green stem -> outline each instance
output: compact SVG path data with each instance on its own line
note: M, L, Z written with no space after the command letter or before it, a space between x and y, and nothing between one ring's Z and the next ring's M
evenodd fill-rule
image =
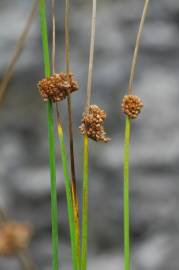
M80 238L79 210L78 201L77 185L76 180L75 164L74 149L73 129L72 108L71 94L69 90L67 98L68 116L68 127L69 135L70 151L70 155L71 175L71 188L72 192L73 210L74 214L75 234L76 243L77 257L78 257L77 261L78 265L77 265L79 270L80 268ZM67 0L65 2L65 55L66 73L69 81L70 65L70 33L69 29L70 11L70 2L71 1Z
M52 231L52 250L53 264L52 269L54 270L58 270L59 268L59 260L58 239L58 215L57 198L56 177L56 172L55 151L54 129L53 110L52 102L48 101L48 128L49 150L50 169L51 187L51 209ZM47 24L46 19L46 7L45 0L39 0L40 21L41 27L42 42L43 50L44 66L45 72L45 76L50 76L50 66L48 40Z
M87 269L87 265L88 239L88 199L89 187L88 189L89 177L88 173L89 171L89 140L87 135L84 136L83 157L83 189L82 210L82 228L81 259L81 270L85 270ZM94 0L92 2L92 11L91 32L90 50L89 63L88 73L87 88L87 92L86 99L85 110L87 113L91 102L92 86L93 73L94 57L95 42L96 26L96 12L97 2L98 1Z
M87 246L88 240L88 188L89 177L88 175L89 167L88 169L89 151L89 140L86 134L84 137L84 157L83 180L83 197L82 216L82 242L81 261L81 270L86 270L87 268L87 254L88 244Z
M72 198L71 187L70 178L68 172L68 164L66 150L65 145L63 131L60 122L59 118L58 120L58 135L60 144L61 156L62 160L63 172L65 180L66 191L67 201L68 214L70 230L70 235L72 251L72 256L73 270L79 270L77 266L78 265L77 256L76 242L75 233L74 215L73 208L73 203Z
M131 121L127 115L126 117L125 137L124 156L124 269L126 270L130 270L130 230L129 226L130 221L129 217L130 213L129 208L129 155L130 137Z

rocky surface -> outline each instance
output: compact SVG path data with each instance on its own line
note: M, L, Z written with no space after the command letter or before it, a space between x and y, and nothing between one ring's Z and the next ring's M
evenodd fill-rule
M141 97L145 105L143 112L138 121L133 122L131 154L131 234L133 257L133 269L144 270L178 270L179 262L178 254L179 240L179 217L178 213L179 197L178 168L179 152L179 122L178 114L179 92L179 66L178 62L179 54L179 4L178 0L159 0L150 2L150 9L143 36L141 50L135 83L135 93ZM120 111L120 101L127 88L131 60L137 28L143 5L143 0L113 0L109 1L98 1L97 32L93 92L93 102L104 108L108 114L105 127L112 140L108 145L90 143L90 182L89 269L122 269L122 162L123 156L124 118ZM0 205L7 210L9 216L20 221L27 221L32 223L34 227L34 237L29 251L31 256L41 270L51 270L50 221L50 187L49 182L46 107L43 103L37 90L36 83L43 75L41 48L38 20L36 19L30 32L26 47L16 67L16 71L9 86L6 98L0 110ZM81 85L81 92L73 94L75 147L76 153L82 153L82 138L78 129L84 104L86 84L90 31L91 5L90 1L74 0L71 18L71 52L72 68ZM0 74L2 78L30 9L30 0L0 0ZM59 167L57 176L59 199L59 222L61 242L61 264L69 266L69 234L68 230L63 176ZM64 67L64 42L63 19L64 6L58 6L57 34L58 40L58 67L61 72ZM8 259L0 258L0 269L5 270L18 270L19 266L16 258ZM81 188L82 172L82 164L81 155L77 154L76 159L79 188ZM62 116L65 129L66 129L66 105L63 101L62 108ZM57 143L57 164L59 164L58 141Z

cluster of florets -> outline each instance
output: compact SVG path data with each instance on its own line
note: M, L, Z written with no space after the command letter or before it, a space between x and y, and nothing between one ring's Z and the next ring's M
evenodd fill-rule
M44 101L52 100L50 101L55 102L56 102L60 101L64 99L70 94L73 92L78 90L80 88L79 87L78 83L74 80L73 75L71 73L68 75L64 73L59 73L61 74L54 74L39 81L38 86L40 93Z
M140 113L143 106L143 104L141 100L138 96L132 95L128 95L124 96L122 103L122 111L132 119L136 119Z
M106 112L96 105L90 105L87 112L83 113L83 115L80 128L82 134L84 135L86 134L87 136L95 141L101 141L107 143L111 139L107 137L103 126L104 121L106 118Z
M20 251L24 250L28 247L32 233L32 230L30 226L25 224L18 224L14 222L9 222L7 221L2 224L0 228L0 256L10 256L15 254L19 252Z

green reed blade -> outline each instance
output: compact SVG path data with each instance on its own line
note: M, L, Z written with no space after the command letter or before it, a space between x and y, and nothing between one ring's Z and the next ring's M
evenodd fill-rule
M72 198L71 187L70 178L68 172L68 163L65 145L63 131L60 123L58 120L58 134L60 145L61 156L62 160L63 172L65 180L66 191L67 201L68 215L70 230L70 235L72 251L72 256L73 270L79 270L78 265L77 247L77 243L75 233L74 215L73 208L73 203Z
M52 269L54 270L58 270L59 268L59 252L58 243L59 245L58 236L58 213L57 198L56 177L56 171L55 150L54 128L53 111L53 109L52 102L48 100L48 128L49 150L50 171L51 185L51 210L52 232L52 252L53 264ZM49 58L48 37L47 27L46 16L46 5L45 0L39 0L39 4L40 22L41 28L42 42L43 52L44 64L45 76L49 76L50 74L50 62Z
M127 115L126 118L125 136L124 153L124 192L123 196L124 202L124 213L123 211L124 217L124 269L126 270L130 270L130 227L129 222L130 224L130 217L129 219L130 214L129 207L129 155L130 137L131 121Z
M88 169L89 149L89 140L86 134L84 137L84 154L83 159L84 164L83 173L83 196L82 215L82 241L81 260L81 270L86 270L87 268L87 258L88 240L88 188L89 177L88 175L89 167Z

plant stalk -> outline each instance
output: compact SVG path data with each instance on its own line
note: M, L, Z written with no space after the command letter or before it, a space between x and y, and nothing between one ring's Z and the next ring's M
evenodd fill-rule
M32 8L32 9L28 18L26 24L18 41L11 61L3 78L1 83L0 84L0 104L2 104L7 88L13 74L15 66L22 52L26 41L28 36L29 31L32 25L34 17L36 13L38 5L38 1L40 0L36 0L33 5Z
M91 34L90 49L89 62L88 75L87 88L86 105L85 110L87 111L89 107L91 102L92 88L93 73L94 57L95 42L96 30L96 7L97 5L96 0L93 0L92 17Z
M125 132L124 154L124 192L123 196L124 202L124 251L124 269L126 270L130 270L131 263L130 252L130 217L129 190L129 152L130 140L131 126L131 122L130 118L126 115ZM128 94L132 96L134 79L137 65L137 60L138 58L141 39L142 34L149 4L149 0L145 0L145 2L141 19L137 36L134 52L131 68L130 78L129 79Z
M51 209L52 231L52 254L53 262L52 269L54 270L58 270L59 268L59 263L58 234L58 216L57 197L56 176L56 171L55 150L54 128L53 112L53 108L52 103L49 99L48 104L48 128L49 150L50 171L51 187ZM40 21L41 29L42 41L43 53L44 61L45 77L50 76L50 59L49 55L48 38L47 26L46 15L46 7L45 0L39 0Z
M27 252L23 251L18 253L17 252L17 257L22 268L22 270L37 270L37 269L33 262L28 255Z
M143 34L144 25L147 13L149 4L149 0L145 0L145 2L143 12L140 23L136 41L134 53L132 62L130 76L128 90L129 95L131 95L133 90L133 84L136 70L137 62L139 51L141 40L142 32Z
M126 270L130 270L130 235L129 230L130 232L129 225L130 221L129 200L129 155L130 137L131 121L128 116L126 116L125 133L124 153L124 192L123 196L124 202L124 213L123 211L124 217L124 269Z
M88 186L89 178L88 174L89 168L88 162L89 164L89 140L86 134L84 137L84 151L83 156L84 160L83 175L83 196L82 215L82 246L81 265L81 270L86 270L87 268L87 259L88 241L88 191L89 187Z
M76 246L78 259L77 260L78 264L78 268L80 268L80 239L80 232L79 211L78 199L77 188L76 178L75 165L74 150L73 129L72 108L71 95L70 90L67 97L68 117L68 128L69 132L70 148L70 155L71 175L72 191L73 209L74 213L75 231ZM69 79L70 67L70 40L69 27L70 7L70 1L66 0L65 13L65 57L66 69L66 73Z
M55 12L56 8L56 0L51 0L52 6L52 71L54 75L56 72L56 16Z
M88 242L88 206L89 174L89 140L87 135L84 136L83 157L83 188L82 209L82 239L81 260L81 270L86 270L87 268L87 264ZM88 74L87 87L87 93L86 98L85 111L88 112L88 109L91 103L92 87L93 74L94 58L95 41L96 27L96 9L97 4L96 0L93 0L92 12L91 33L90 49L89 62Z
M65 180L66 191L67 201L68 215L70 231L70 235L72 251L72 258L73 270L79 270L78 265L78 261L76 245L76 241L74 217L73 204L71 190L70 178L68 172L68 162L67 157L63 132L61 124L60 116L59 113L58 108L56 105L57 113L57 122L58 134L60 145L61 156L62 160L63 172Z

